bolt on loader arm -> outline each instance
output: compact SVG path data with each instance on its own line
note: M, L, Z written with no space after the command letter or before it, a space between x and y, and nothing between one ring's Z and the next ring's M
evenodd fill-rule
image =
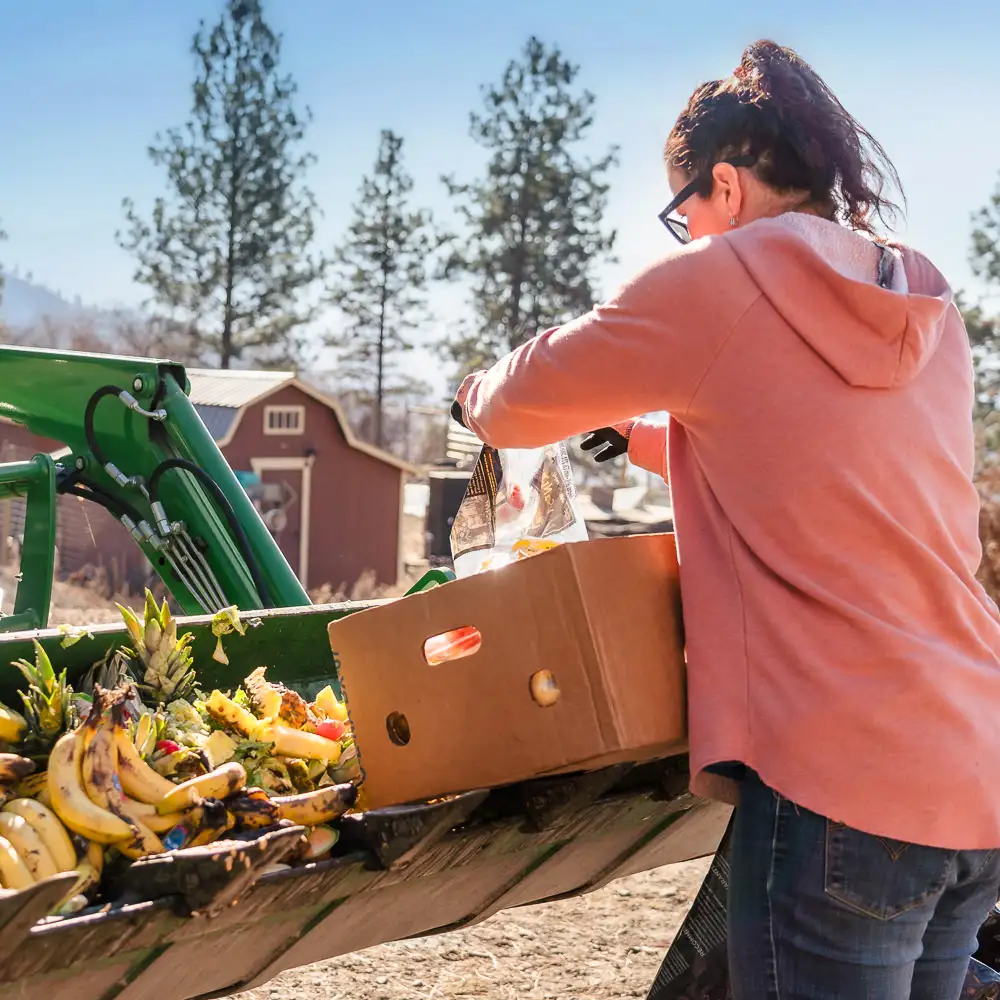
M188 398L190 384L183 366L165 361L6 346L0 347L0 416L65 445L66 451L0 465L0 499L24 497L26 504L20 578L13 614L0 617L0 632L46 627L54 563L56 496L63 494L79 497L105 508L127 528L184 614L210 614L234 604L245 610L310 605L309 598Z

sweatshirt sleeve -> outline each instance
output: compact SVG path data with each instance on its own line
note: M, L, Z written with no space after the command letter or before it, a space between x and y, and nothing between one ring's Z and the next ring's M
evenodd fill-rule
M629 436L628 457L633 464L668 481L668 463L667 458L668 424L641 419L634 424Z
M655 263L626 285L608 302L569 323L535 337L487 370L469 377L460 392L466 424L484 442L498 448L535 448L647 413L664 410L683 422L694 396L737 320L761 294L724 239L714 238L697 241Z

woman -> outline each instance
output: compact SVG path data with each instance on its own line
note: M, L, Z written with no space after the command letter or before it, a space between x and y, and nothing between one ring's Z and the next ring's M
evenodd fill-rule
M609 303L536 339L462 384L456 404L464 424L497 448L534 447L603 426L587 443L607 456L627 449L632 461L669 479L674 503L688 649L692 790L736 804L729 948L735 998L958 999L979 925L1000 893L1000 615L974 577L980 559L977 494L973 486L972 370L966 333L945 279L923 255L874 240L871 218L892 212L885 191L897 178L882 149L849 115L813 70L789 50L761 41L747 49L733 78L698 87L666 141L666 166L675 199L660 217L684 245L626 284ZM659 411L670 413L668 429L632 416Z

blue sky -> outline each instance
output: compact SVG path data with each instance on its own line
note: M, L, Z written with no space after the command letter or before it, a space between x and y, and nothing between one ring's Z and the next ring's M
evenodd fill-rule
M974 288L967 258L970 213L986 201L1000 174L1000 87L996 75L996 46L1000 33L1000 4L985 0L840 1L832 14L808 0L721 0L702 6L654 0L489 0L388 0L362 5L340 0L269 0L268 18L284 36L283 66L295 75L315 118L307 140L320 159L309 180L325 213L318 232L323 246L332 246L342 232L361 176L373 162L379 130L388 126L403 134L417 200L448 217L440 174L474 175L484 159L467 134L467 113L477 104L479 84L494 80L532 32L558 45L582 67L581 81L599 97L591 148L621 145L621 165L615 173L607 222L619 230L619 262L600 274L605 292L669 245L655 214L669 196L661 165L661 145L680 107L696 83L732 72L744 44L763 35L794 47L818 69L846 105L882 142L899 168L910 204L903 238L931 255L956 286ZM0 259L64 293L94 305L138 304L144 293L131 282L131 261L114 242L125 194L146 207L163 187L144 150L157 131L183 122L190 106L190 40L200 18L216 19L222 0L89 0L0 0L0 136L0 219L11 238L0 246ZM433 301L444 324L463 308L455 289L436 292Z

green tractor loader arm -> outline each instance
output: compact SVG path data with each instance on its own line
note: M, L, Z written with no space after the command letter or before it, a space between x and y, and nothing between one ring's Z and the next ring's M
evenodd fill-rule
M38 456L31 461L0 464L0 497L23 496L27 499L22 574L13 615L0 620L0 631L46 625L54 555L54 506L56 494L76 495L106 508L127 528L171 593L175 604L186 614L213 613L232 605L252 609L308 605L309 598L188 398L189 384L182 366L162 361L0 346L0 415L38 434L62 442L67 450L56 457Z

